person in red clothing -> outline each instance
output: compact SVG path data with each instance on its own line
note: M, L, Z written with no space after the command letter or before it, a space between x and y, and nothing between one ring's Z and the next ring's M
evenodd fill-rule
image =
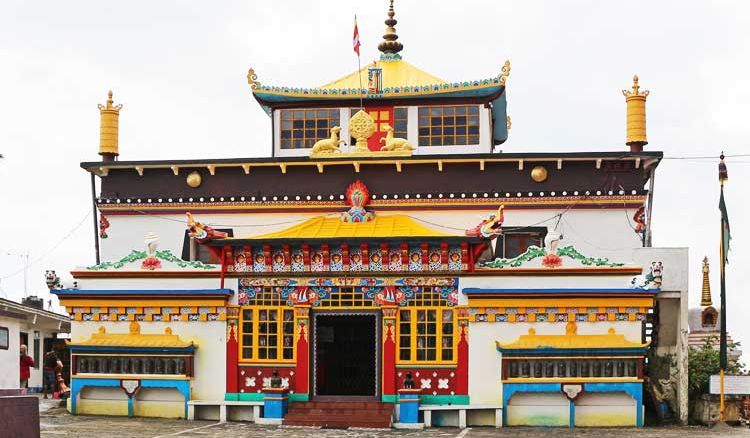
M20 345L20 388L28 388L28 381L30 377L30 368L34 366L34 362L33 358L27 355L27 345Z

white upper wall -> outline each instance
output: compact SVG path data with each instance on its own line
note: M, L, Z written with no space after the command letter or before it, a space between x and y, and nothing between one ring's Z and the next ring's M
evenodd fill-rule
M590 257L607 257L616 262L633 262L633 249L642 246L639 237L631 228L634 209L568 209L558 225L555 216L562 211L558 209L506 209L504 227L545 226L553 230L557 223L557 230L564 234L560 246L572 245L581 253ZM159 249L170 249L178 258L182 253L185 230L185 216L181 214L169 215L161 213L153 216L135 215L110 215L109 237L100 241L101 261L116 261L135 250L145 250L144 236L151 231L159 236ZM202 213L194 215L197 221L218 228L231 228L235 237L247 237L281 230L308 219L326 213L253 213L219 214ZM474 227L489 214L493 213L495 209L481 210L416 211L375 213L384 215L405 214L423 221L423 225L436 230L463 236L463 230Z

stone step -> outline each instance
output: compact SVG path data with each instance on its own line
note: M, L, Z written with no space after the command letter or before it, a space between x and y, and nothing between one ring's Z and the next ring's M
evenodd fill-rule
M335 408L331 409L327 408L294 408L289 410L289 413L310 414L328 414L351 415L364 415L371 414L376 415L380 414L385 415L390 415L393 411L393 407L378 407L378 408L363 410L365 409Z
M295 402L290 405L290 408L305 408L328 409L360 409L365 410L376 409L383 406L392 406L392 404L377 402L351 401L353 402L337 401L311 401L307 402Z
M362 427L373 428L390 428L393 411L393 405L376 401L353 400L349 401L339 400L316 400L307 402L297 402L290 404L289 410L284 419L283 424L301 426L315 426L335 428Z
M387 420L374 421L376 420L347 418L339 419L288 419L284 418L283 425L294 426L317 426L327 428L340 428L345 429L350 427L373 428L391 428L391 423L390 418Z

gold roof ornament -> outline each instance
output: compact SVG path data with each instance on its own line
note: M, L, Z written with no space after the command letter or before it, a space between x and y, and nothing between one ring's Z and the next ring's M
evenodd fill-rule
M506 60L498 76L500 84L504 86L506 85L507 78L509 77L511 69L511 65L509 60Z
M500 349L537 349L541 348L562 349L574 349L578 348L595 349L622 348L643 348L649 345L649 342L644 344L627 341L623 334L618 334L613 327L609 328L607 334L592 334L582 335L577 333L577 324L572 321L567 323L566 328L566 333L559 335L538 335L533 327L528 329L528 334L520 335L517 341L504 344L496 340L496 346Z
M634 74L632 90L621 90L625 97L627 110L626 117L626 144L631 147L631 152L639 152L643 151L643 146L648 144L646 132L646 99L650 92L648 91L640 91L639 80L638 76Z
M311 157L316 157L329 154L340 153L339 144L345 144L345 141L339 139L339 133L341 128L338 126L333 126L330 130L330 138L319 140L312 146Z
M119 154L119 112L122 107L122 104L114 105L113 100L113 93L110 89L108 92L108 98L105 105L99 104L98 108L100 111L100 138L99 155L101 155L103 161L114 161Z
M382 151L413 151L415 148L409 143L407 139L395 137L394 134L394 129L389 125L384 125L383 129L386 133L386 137L381 138L380 142L384 144L380 149Z
M393 138L392 129L383 140L386 144L379 150L369 150L368 139L375 133L376 127L372 116L366 111L361 109L349 119L349 135L357 140L353 149L348 152L341 152L338 145L345 142L339 139L340 127L332 127L331 132L331 137L316 142L311 151L310 158L316 159L348 157L354 158L363 157L406 157L412 155L414 148L404 139Z
M403 44L397 41L398 37L395 28L397 21L394 17L395 13L393 5L393 0L390 0L390 5L387 13L388 17L385 21L386 27L382 42L378 45L378 49L382 52L381 60L396 59L400 59L400 55L397 54L403 49Z
M139 323L133 320L129 326L128 333L107 333L104 326L100 326L97 333L93 333L89 339L85 341L70 343L71 346L121 347L160 348L182 348L194 346L193 342L182 341L178 335L173 335L171 327L166 327L163 334L142 334Z
M702 285L701 306L706 307L712 305L712 301L710 288L709 275L709 271L710 273L708 258L704 257L702 265L702 275L703 273Z
M375 124L373 118L364 110L360 109L354 116L352 116L349 122L349 131L352 137L356 138L356 144L353 152L369 152L367 141L375 132Z
M257 79L259 78L258 77L253 68L248 69L247 79L248 83L250 86L251 90L254 90L260 86L261 84Z

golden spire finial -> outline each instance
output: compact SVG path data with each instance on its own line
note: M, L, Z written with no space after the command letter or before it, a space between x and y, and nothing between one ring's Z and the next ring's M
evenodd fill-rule
M119 112L122 107L122 104L114 105L113 100L113 92L109 90L107 99L105 105L99 104L98 107L100 111L100 140L99 155L101 155L103 161L113 161L119 154Z
M381 60L396 59L400 59L400 55L397 54L403 49L403 44L397 41L398 37L395 28L397 21L394 17L395 16L395 12L393 4L393 0L390 0L390 5L387 13L388 17L385 21L386 27L385 33L383 36L383 41L378 45L378 49L382 52Z
M626 117L626 144L630 146L632 152L641 152L644 145L648 144L646 132L646 99L650 91L640 91L639 79L637 75L633 75L632 90L621 90L626 99L627 114Z
M702 267L703 278L702 285L701 306L705 307L712 305L712 301L710 288L709 275L709 265L708 258L704 256Z

